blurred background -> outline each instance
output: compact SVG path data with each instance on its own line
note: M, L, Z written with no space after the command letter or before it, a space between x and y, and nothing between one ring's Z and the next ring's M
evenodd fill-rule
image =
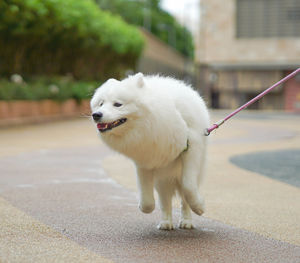
M89 99L97 87L107 79L113 77L121 79L140 70L146 74L157 74L173 76L193 85L205 99L210 108L223 109L233 109L244 103L300 66L300 0L184 0L180 1L162 0L0 0L0 124L5 125L9 124L75 116L89 114ZM269 110L280 110L300 113L300 73L298 75L253 105L250 109Z

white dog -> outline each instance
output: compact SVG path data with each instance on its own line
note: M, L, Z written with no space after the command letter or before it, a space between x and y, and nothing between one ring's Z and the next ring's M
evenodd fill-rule
M188 229L193 228L191 213L190 209L200 216L204 211L204 200L199 192L199 185L204 172L206 149L206 138L203 131L209 126L209 115L204 102L195 90L182 82L168 77L152 76L145 76L140 72L121 81L110 79L97 89L91 101L92 116L104 142L113 149L131 158L135 163L137 171L137 179L140 197L139 208L143 213L150 213L154 210L155 202L153 193L155 188L158 192L162 214L162 220L158 226L159 229L173 230L172 215L172 198L177 191L182 198L180 228Z

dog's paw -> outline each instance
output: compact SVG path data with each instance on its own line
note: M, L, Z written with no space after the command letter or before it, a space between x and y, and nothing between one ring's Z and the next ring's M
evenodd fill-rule
M204 208L203 208L200 206L194 206L190 208L192 209L192 211L196 214L200 216L204 213Z
M197 203L192 205L190 205L190 207L194 213L195 213L200 216L205 212L205 207L204 203L200 202Z
M192 223L192 220L190 219L182 219L179 224L179 228L184 229L193 229L194 227Z
M140 203L139 204L139 209L144 213L150 213L154 210L155 206L155 203L144 204Z
M165 221L161 221L157 227L158 229L163 230L173 230L174 228L172 222L167 220L163 220Z

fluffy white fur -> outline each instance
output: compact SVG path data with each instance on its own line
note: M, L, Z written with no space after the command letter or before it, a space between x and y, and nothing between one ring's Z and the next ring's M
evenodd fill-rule
M153 211L155 204L153 192L155 188L158 192L162 214L162 220L158 226L159 229L173 229L172 216L172 198L176 192L180 194L182 200L180 228L188 229L193 228L190 209L200 216L204 211L204 200L199 192L199 185L204 174L206 151L206 138L203 131L209 126L209 115L204 102L197 92L182 82L169 77L151 76L145 76L140 72L121 81L110 79L97 89L91 101L92 113L101 113L102 117L97 123L110 123L126 117L127 121L119 126L100 133L102 140L113 149L131 158L135 163L137 171L137 179L140 198L139 207L142 212L149 213ZM123 105L114 106L116 102Z

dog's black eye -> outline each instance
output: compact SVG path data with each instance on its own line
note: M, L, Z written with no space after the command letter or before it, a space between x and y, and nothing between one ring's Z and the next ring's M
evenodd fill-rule
M116 107L121 107L122 105L123 104L117 102L112 105Z
M100 102L99 106L101 107L102 106L104 102Z

